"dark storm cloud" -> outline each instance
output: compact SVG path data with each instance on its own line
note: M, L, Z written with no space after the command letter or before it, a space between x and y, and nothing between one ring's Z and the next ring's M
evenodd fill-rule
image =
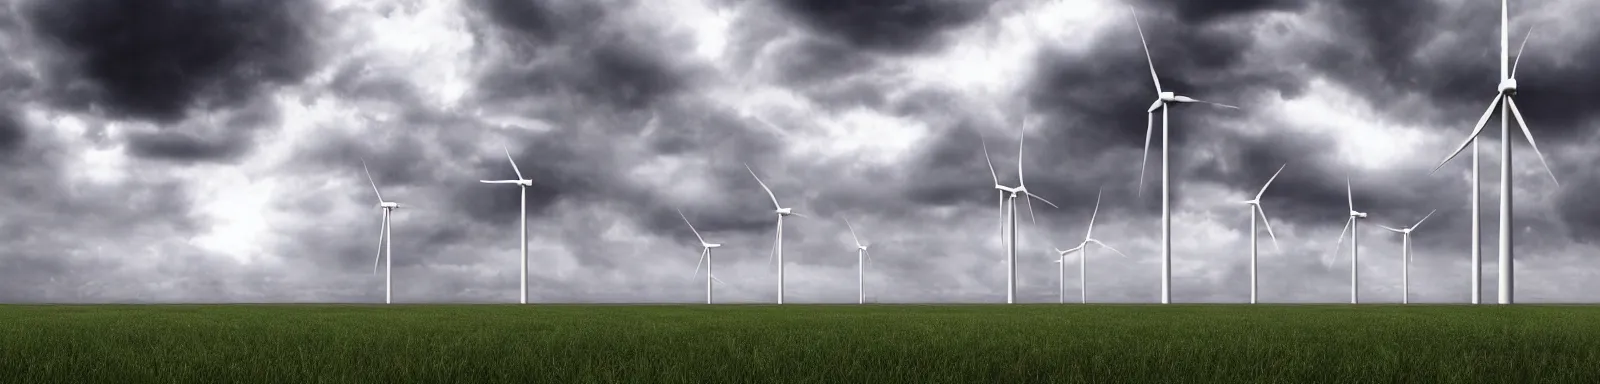
M47 78L57 94L57 102L74 108L87 109L94 105L113 115L135 117L165 123L176 122L186 117L191 108L206 110L231 107L247 101L267 86L295 83L315 67L314 32L320 6L306 0L249 0L224 2L96 0L53 0L27 2L23 10L34 33L56 49L58 64L51 66Z
M13 109L6 106L0 105L0 161L24 145L28 135L26 128L16 117Z
M169 126L164 129L152 132L137 132L129 134L127 151L132 155L141 158L181 162L202 161L221 161L232 160L247 153L253 142L253 132L277 122L276 109L270 104L258 100L251 105L225 113L221 118L196 120Z
M987 14L989 5L985 2L962 0L784 0L779 2L779 6L818 34L839 40L857 48L902 53L937 47L941 42L946 31L977 21Z
M1172 0L1143 0L1139 2L1149 7L1171 9L1182 22L1189 24L1203 24L1227 17L1245 15L1266 11L1298 11L1304 9L1310 1L1304 0L1222 0L1200 1Z
M478 90L487 101L521 100L532 95L554 96L572 94L622 110L647 108L690 87L689 71L670 61L671 44L642 40L644 32L634 33L605 26L622 23L611 19L609 5L588 1L570 1L474 0L468 10L477 18L487 19L496 27L493 34L478 30L480 42L495 38L505 43L511 55L479 79Z

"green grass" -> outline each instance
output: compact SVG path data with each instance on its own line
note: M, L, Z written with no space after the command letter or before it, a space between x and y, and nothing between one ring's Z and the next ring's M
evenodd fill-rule
M719 305L715 306L499 305L0 305L0 383L408 383L578 383L601 382L743 383L1068 383L1072 382L1217 383L1600 383L1600 306L1093 305Z

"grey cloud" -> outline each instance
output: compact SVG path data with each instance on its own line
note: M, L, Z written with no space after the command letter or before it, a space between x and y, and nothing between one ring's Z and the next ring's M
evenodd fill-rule
M778 6L793 15L816 33L836 39L862 49L905 52L927 49L940 43L945 31L979 20L987 14L989 5L984 2L960 0L888 1L880 0L787 0L779 2Z
M52 66L47 78L59 95L58 101L72 107L86 109L95 105L112 114L168 122L182 120L192 108L206 109L225 108L248 100L269 85L295 83L315 67L314 32L309 26L315 23L319 6L305 1L241 1L195 4L182 1L67 1L34 1L23 4L23 12L34 33L55 48L60 65Z

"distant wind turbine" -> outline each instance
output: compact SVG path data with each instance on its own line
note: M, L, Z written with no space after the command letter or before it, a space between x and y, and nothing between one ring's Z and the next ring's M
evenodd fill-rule
M1335 254L1336 254L1344 236L1347 231L1351 234L1352 242L1351 283L1351 303L1354 304L1358 303L1358 259L1359 219L1367 217L1367 213L1359 212L1354 209L1353 202L1353 192L1351 192L1350 182L1347 177L1347 198L1349 205L1348 217L1345 228L1341 232L1339 240L1336 244Z
M1409 296L1409 266L1412 260L1413 256L1411 249L1411 232L1424 221L1433 214L1437 210L1433 210L1413 225L1399 229L1381 225L1378 225L1387 230L1402 234L1402 254L1403 274L1402 291L1403 293L1402 304L1408 304Z
M380 230L379 249L374 265L374 275L377 271L379 259L388 260L385 264L385 304L392 303L392 251L390 219L392 210L400 208L400 204L384 200L363 158L362 161L363 169L378 198L378 206L382 211L382 222Z
M1258 248L1258 232L1255 219L1259 216L1273 242L1276 250L1281 250L1266 215L1260 205L1260 199L1270 185L1286 166L1285 164L1269 178L1254 198L1243 202L1251 208L1250 241L1250 303L1257 304L1257 286L1258 274L1257 270Z
M1019 185L1014 188L1001 185L988 154L986 144L980 140L994 183L993 188L1000 191L1000 199L998 205L1000 212L1002 242L1007 246L1006 262L1007 266L1007 284L1006 291L1008 304L1015 303L1016 284L1016 265L1017 245L1020 240L1018 227L1016 199L1020 196L1025 199L1029 207L1030 219L1034 221L1031 198L1038 198L1043 202L1053 207L1059 208L1054 204L1039 196L1027 191L1022 173L1022 146L1025 140L1025 133L1019 136L1018 167ZM1010 241L1006 243L1005 239L1007 228L1007 193L1009 193L1009 219ZM1024 130L1027 122L1024 121Z
M1532 135L1514 100L1517 93L1516 68L1519 63L1528 38L1532 31L1531 27L1519 49L1516 61L1512 62L1508 72L1508 40L1507 1L1501 0L1500 64L1502 80L1498 86L1498 93L1480 119L1469 137L1450 155L1431 171L1430 175L1456 156L1469 144L1473 144L1472 211L1472 303L1477 304L1480 300L1481 261L1479 239L1480 225L1478 201L1478 167L1476 141L1496 106L1500 107L1501 124L1500 137L1501 156L1499 193L1500 197L1498 231L1498 304L1513 304L1513 296L1512 201L1512 147L1508 116L1514 117L1520 129L1554 183L1559 187L1559 183L1535 143Z
M1112 247L1092 237L1092 231L1101 198L1102 189L1097 195L1096 205L1092 212L1084 240L1075 247L1067 250L1054 249L1059 254L1056 263L1060 264L1058 271L1061 283L1060 300L1064 304L1064 273L1065 255L1079 250L1080 262L1080 303L1086 303L1087 286L1086 281L1087 246L1091 243L1099 245L1125 258L1126 255Z
M863 244L857 236L851 223L846 218L844 220L851 233L856 245L858 256L858 289L859 291L858 304L865 304L864 276L865 266L867 260L870 256L868 252L869 244Z
M762 182L750 166L746 163L745 165L747 169L769 196L774 204L777 217L776 228L776 240L774 244L772 252L769 253L769 264L771 261L772 254L776 256L778 271L778 291L777 304L783 304L784 294L784 266L782 252L783 228L784 217L791 215L802 217L806 217L805 215L793 212L792 208L786 208L781 206L771 189Z
M527 188L532 187L532 180L524 178L521 174L507 147L502 147L517 177L513 180L479 180L483 183L496 184L517 184L520 188L519 202L520 234L521 272L520 297L519 303L523 304L527 303L528 248L527 231L526 196Z
M1146 164L1148 159L1151 134L1153 130L1153 113L1159 108L1162 113L1162 186L1161 273L1161 303L1166 304L1171 302L1171 215L1170 208L1171 202L1169 172L1170 168L1169 155L1168 108L1174 103L1204 103L1234 109L1240 109L1234 106L1195 99L1185 96L1177 95L1173 92L1163 90L1157 74L1135 10L1130 5L1129 10L1133 15L1154 83L1159 97L1147 110L1147 134L1145 142L1144 157L1141 167L1138 195L1142 195L1142 189Z
M715 278L712 272L712 266L711 257L713 248L718 248L722 244L712 243L708 243L698 232L679 209L677 212L689 226L699 240L702 247L702 251L693 276L698 276L699 265L703 262L706 266L707 273L706 286L706 304L713 304L713 281L721 283L720 279Z

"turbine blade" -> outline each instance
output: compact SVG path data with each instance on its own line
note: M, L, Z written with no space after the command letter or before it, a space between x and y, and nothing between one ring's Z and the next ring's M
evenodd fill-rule
M719 284L728 284L722 281L718 278L713 275L710 276L712 280Z
M1027 205L1030 216L1030 223L1037 225L1036 219L1034 215L1034 211L1031 202L1031 193L1025 193L1024 198Z
M520 182L517 180L480 180L481 183L500 184L514 184Z
M692 224L681 211L681 209L675 209L680 216L689 226L696 236L699 241L703 244L706 243L704 239L692 225Z
M1060 251L1064 254L1078 251L1084 248L1085 244L1087 244L1087 241L1081 243L1077 246L1073 248L1064 251Z
M510 153L508 147L503 145L503 149L509 160L519 180L526 180L526 178L521 175L520 171Z
M1153 130L1153 112L1147 113L1147 130L1141 164L1141 168L1138 185L1137 196L1142 196L1142 187L1145 180L1145 174L1148 162L1150 143Z
M1384 229L1392 231L1398 233L1404 233L1404 231L1402 230L1379 224L1378 226Z
M1255 200L1259 201L1259 200L1270 185L1286 166L1286 162L1284 165L1280 166L1280 169L1274 173L1274 174L1263 186L1255 197Z
M997 174L993 166L988 152L986 147L986 143L980 139L981 144L983 148L984 155L993 179L995 184L999 185Z
M372 186L380 204L384 202L380 192L373 178L370 174L370 172L363 158L361 161L362 163L364 172L369 180L369 182Z
M1434 173L1449 161L1458 155L1464 150L1474 141L1482 131L1504 94L1500 94L1495 97L1480 119L1471 133L1458 147L1458 148L1437 165L1434 169L1430 171L1430 175Z
M1030 192L1027 192L1026 195L1035 198L1039 199L1043 202L1051 206L1051 207L1059 209L1059 206L1041 197Z
M1025 141L1025 131L1021 134L1019 134L1019 140L1017 165L1019 180L1018 188L1025 187L1025 183L1023 171L1023 144Z
M1282 252L1281 251L1281 247L1278 242L1265 212L1258 204L1252 204L1253 208L1261 218L1265 227L1273 241L1275 250Z
M746 168L752 175L760 185L768 194L774 204L775 209L782 209L782 208L772 191L765 185L753 171L747 163L745 163Z
M768 267L770 268L775 266L774 262L776 261L775 256L779 246L778 239L778 227L775 227L774 238L774 242L769 250L769 260Z
M1112 247L1096 239L1091 239L1087 242L1092 242L1112 251L1125 258L1127 258L1127 255Z
M1341 231L1338 241L1336 243L1336 247L1334 251L1334 256L1336 257L1341 245L1342 245L1342 240L1346 232L1350 231L1350 224L1353 222L1354 218L1347 218L1345 227Z
M1005 235L1006 231L1006 227L1005 223L1006 219L1006 213L1004 208L1005 200L1005 192L1001 191L998 206L1000 233L1000 237L1002 241L1002 246L1006 245L1006 240Z
M1180 96L1176 98L1178 102L1191 103L1204 103L1232 109L1241 109L1235 106L1192 98L1193 97Z
M707 249L702 247L702 252L700 253L700 257L695 269L694 273L690 278L693 279L698 276L698 272L701 264L705 262Z
M1349 205L1351 211L1354 211L1353 202L1353 193L1351 189L1350 178L1347 176L1347 201Z
M851 234L854 241L858 247L861 246L860 240L853 229L853 225L849 222L847 218L844 218L845 223L847 224L847 228L849 228Z
M1523 55L1523 51L1533 30L1531 25L1528 31L1517 52L1516 58L1513 63L1509 78L1515 78L1516 71Z
M1092 237L1092 231L1097 215L1099 206L1101 201L1101 197L1103 193L1103 189L1102 187L1098 193L1097 191L1097 197L1095 206L1092 212L1091 216L1086 233L1086 238Z
M1415 228L1428 218L1431 217L1432 214L1436 212L1436 208L1435 210L1430 211L1430 213L1426 215L1415 224L1411 228Z
M375 275L378 270L379 262L383 255L384 246L387 240L387 232L388 221L386 216L382 221L380 227L380 237L378 243L378 248L374 263L373 272Z
M1141 45L1145 53L1154 84L1158 93L1162 92L1162 88L1156 71L1153 65L1153 59L1150 54L1144 34L1142 32L1142 26L1138 20L1137 13L1131 5L1129 7L1130 12L1133 16L1141 41Z
M1538 156L1542 165L1555 184L1559 187L1559 182L1548 165L1545 158L1538 148L1530 131L1513 98L1507 96L1506 101L1510 108L1512 113L1525 137L1529 142L1530 146Z

